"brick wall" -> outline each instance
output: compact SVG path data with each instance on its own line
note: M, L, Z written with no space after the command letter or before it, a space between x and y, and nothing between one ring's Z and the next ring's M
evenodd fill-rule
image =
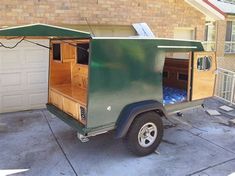
M225 39L226 33L227 21L235 20L235 16L228 16L227 15L226 20L222 21L217 21L217 29L216 46L216 53L218 65L219 67L233 71L235 71L235 54L228 54L224 53L225 45Z
M219 57L223 57L224 55L225 44L226 28L226 22L224 19L223 21L221 20L219 21L217 21L216 24L216 29L217 27L216 32L216 56Z
M1 0L0 11L1 11L0 26L11 26L38 22L59 25L71 25L86 24L85 18L87 18L90 24L99 25L130 25L137 22L146 22L158 37L173 37L174 28L179 27L188 27L196 29L196 39L203 40L205 16L182 0L160 0L162 1L154 0Z
M221 68L227 69L233 71L235 71L235 54L230 54L226 55L224 57L218 58L218 66Z

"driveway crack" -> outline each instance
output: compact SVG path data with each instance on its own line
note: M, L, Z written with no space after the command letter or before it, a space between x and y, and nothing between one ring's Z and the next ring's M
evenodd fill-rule
M208 142L209 143L210 143L224 150L233 154L235 154L235 152L220 145L205 138L199 135L197 135L188 130L184 129L182 129L189 133L202 139Z
M47 118L47 117L42 109L41 112L43 116L46 120L48 126L56 142L63 154L68 163L76 176L78 176L78 175L75 169L69 159L62 147L62 146L59 142L54 132L55 131L53 131L48 119Z
M210 143L211 144L212 144L224 150L233 154L235 154L235 152L220 145L205 138L192 132L191 131L186 129L182 127L177 127L189 133L202 139ZM182 124L186 124L184 125L190 126L190 127L198 130L208 132L206 131L201 129L193 125L189 124L189 123L174 117L172 118L180 122ZM173 123L172 121L171 123Z
M186 175L187 176L191 176L198 173L202 172L211 168L213 168L220 165L227 163L231 161L234 161L235 159L235 158L233 158L228 160L212 165L207 167L194 172Z

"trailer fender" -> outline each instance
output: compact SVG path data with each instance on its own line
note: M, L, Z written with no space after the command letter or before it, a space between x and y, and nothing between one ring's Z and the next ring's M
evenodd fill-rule
M120 138L124 137L127 133L129 128L136 117L138 115L145 112L151 111L155 111L159 113L159 115L164 116L166 116L166 111L162 103L159 102L155 100L144 100L146 101L137 102L130 104L126 105L121 112L119 116L117 121L116 126L115 138Z

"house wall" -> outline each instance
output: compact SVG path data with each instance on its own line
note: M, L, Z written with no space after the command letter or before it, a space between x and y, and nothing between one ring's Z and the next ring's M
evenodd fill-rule
M218 62L218 66L222 68L227 69L233 71L235 71L235 54L231 53L230 54L226 54L224 51L225 47L225 39L226 33L227 21L233 21L235 20L235 16L228 15L227 17L226 15L226 20L216 22L217 28L216 46L216 54Z
M219 67L233 71L235 71L235 54L226 54L224 57L220 58L218 58L218 65Z
M225 40L226 32L226 21L224 20L219 20L221 21L217 21L216 24L216 56L219 57L224 57Z
M0 26L11 26L38 22L66 26L86 25L86 18L89 23L93 25L118 25L122 26L129 25L129 26L133 23L142 22L146 22L154 32L157 37L174 37L174 28L187 27L195 29L195 35L197 40L203 40L205 16L201 13L189 5L183 0L164 0L160 1L152 0L121 0L117 1L111 0L69 0L71 1L63 0L58 1L52 0L11 0L13 1L5 0L1 0L1 4L0 9L1 13Z
M134 35L135 31L130 27L132 23L142 22L146 22L150 27L157 37L164 37L173 38L175 29L186 28L195 29L195 39L202 40L204 39L204 30L205 16L188 4L183 0L164 0L160 1L152 0L121 0L117 1L109 0L70 0L72 1L62 0L58 1L52 0L35 0L31 1L25 0L1 0L0 12L1 11L0 27L5 26L12 26L38 22L64 26L87 31L91 30L87 26L86 18L91 25L95 34L99 35L118 36L118 35L127 36ZM228 15L224 21L217 21L216 54L218 58L218 66L228 69L235 70L235 54L224 54L224 50L226 30L226 20L235 20L235 16Z

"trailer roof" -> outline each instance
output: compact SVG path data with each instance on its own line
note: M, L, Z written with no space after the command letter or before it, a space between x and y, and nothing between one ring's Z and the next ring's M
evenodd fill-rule
M32 24L20 26L6 28L0 29L0 37L31 37L62 38L77 38L84 39L91 38L95 40L148 40L152 40L156 41L156 44L157 48L161 49L170 50L174 49L175 50L187 50L202 51L204 50L202 45L200 41L192 40L168 39L170 38L151 38L134 36L128 37L95 37L90 34L90 33L73 29L50 25L46 24L36 23L37 24Z
M57 26L47 25L48 24L35 23L37 24L32 24L20 26L6 28L0 29L0 36L4 37L15 36L13 37L19 36L32 37L59 37L78 38L91 38L91 37L90 33L85 32L77 30L66 28L61 27Z
M119 40L140 40L144 42L151 41L149 40L153 41L156 48L171 52L176 51L174 52L179 52L198 51L204 51L203 45L202 45L201 41L195 40L174 39L166 38L155 38L143 37L134 36L130 37L92 37L93 40L114 40L112 41Z

